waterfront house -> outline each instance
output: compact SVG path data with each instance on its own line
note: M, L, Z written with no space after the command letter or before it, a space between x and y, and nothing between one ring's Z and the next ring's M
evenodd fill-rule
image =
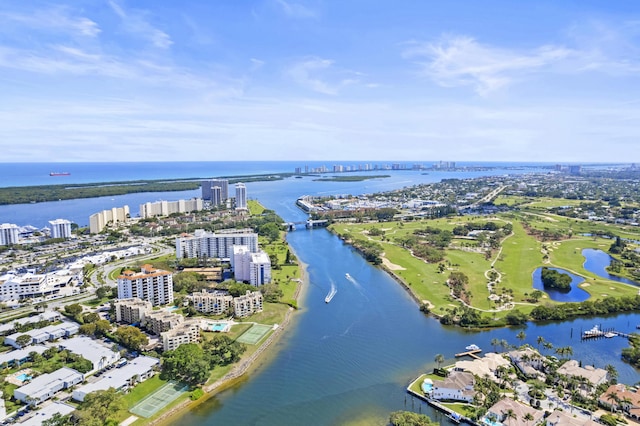
M448 400L463 401L468 403L472 402L475 392L473 389L475 381L473 374L467 372L455 371L451 371L449 375L443 380L433 380L433 389L430 397L437 400Z
M529 378L544 380L545 376L542 372L544 368L544 358L535 350L529 347L525 347L520 349L508 352L508 355L511 361L523 374Z
M510 368L511 363L502 356L502 355L494 353L488 353L480 359L456 361L454 369L460 371L467 371L479 377L487 377L496 382L500 381L495 374L499 367Z
M608 374L606 370L597 368L590 366L580 367L578 360L569 360L557 369L557 373L569 377L582 377L591 383L592 387L595 387L608 381Z
M617 411L622 410L630 417L637 420L640 420L640 394L633 392L623 384L613 384L598 398L598 403L603 406L612 411Z
M517 426L527 426L537 424L544 416L544 411L538 410L508 398L504 398L491 407L481 421L485 424L494 425ZM534 419L532 420L525 420L528 414Z

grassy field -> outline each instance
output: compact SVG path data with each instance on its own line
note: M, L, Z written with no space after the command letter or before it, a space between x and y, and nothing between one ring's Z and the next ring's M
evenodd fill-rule
M280 269L271 269L272 281L282 290L283 294L281 301L286 304L297 306L297 302L294 298L298 283L292 279L300 279L300 267L296 264L285 264L287 251L291 249L283 239L270 244L265 238L260 238L260 245L270 256L275 254L277 256Z
M564 217L546 212L547 208L578 204L578 200L554 199L529 199L525 197L501 197L505 204L521 204L526 210L492 217L457 217L409 222L361 223L339 223L331 225L331 229L342 235L348 234L355 239L376 241L382 245L385 258L392 264L388 269L403 280L419 300L428 301L437 307L433 310L437 315L460 303L452 300L445 282L451 271L461 271L469 277L469 288L472 294L471 305L482 310L496 309L488 298L489 294L485 273L491 269L491 263L495 260L494 269L502 275L495 291L498 295L505 288L512 292L518 310L529 313L536 306L528 301L528 296L533 290L532 275L536 268L546 265L542 246L548 250L549 265L566 269L589 280L581 286L595 297L610 295L618 296L635 294L637 289L598 277L584 270L583 266L584 260L580 248L595 248L607 250L612 240L580 236L596 232L609 232L636 240L640 239L640 234L634 229ZM449 230L470 221L477 221L512 222L513 234L502 241L501 252L494 250L490 260L485 259L485 254L472 250L478 243L471 239L455 238L445 253L446 271L439 273L437 265L428 263L412 256L410 252L396 244L397 240L427 226ZM542 242L525 230L524 223L534 230L556 232L568 239ZM373 228L383 231L383 235L373 237L367 232ZM508 311L493 313L494 318L502 318ZM540 302L550 302L546 294Z

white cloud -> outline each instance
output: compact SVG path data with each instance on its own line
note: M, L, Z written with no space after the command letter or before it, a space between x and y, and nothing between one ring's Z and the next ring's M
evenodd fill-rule
M287 74L299 85L316 92L328 95L336 95L345 87L358 83L361 74L353 71L345 70L334 67L334 60L312 57L300 61L294 64L288 69Z
M448 35L433 43L423 43L413 42L402 52L405 58L413 59L422 66L421 72L432 79L438 84L445 87L472 86L478 94L485 95L509 85L517 78L527 73L542 70L572 54L572 50L558 46L543 46L530 51L520 52L481 44L471 37Z
M137 35L147 40L157 47L163 49L169 48L173 43L170 36L163 31L153 26L147 19L145 12L137 10L126 10L114 0L109 0L109 4L112 9L121 19L125 30L132 34Z
M50 30L58 32L63 32L90 38L97 37L101 31L97 23L87 17L75 16L69 8L62 6L55 6L45 10L41 9L36 10L28 14L0 12L0 22L4 21L9 24L9 22L23 26L35 31ZM8 26L4 25L5 29Z
M313 18L317 17L317 12L310 8L302 4L291 1L283 0L275 0L276 4L278 4L282 10L288 17L295 18Z

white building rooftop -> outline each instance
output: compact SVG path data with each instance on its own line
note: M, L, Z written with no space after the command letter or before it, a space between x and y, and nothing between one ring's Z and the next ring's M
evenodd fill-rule
M120 354L111 350L111 349L98 341L90 338L82 336L69 339L60 342L59 346L64 349L66 349L75 354L77 354L93 363L93 371L96 371L109 365L113 364L120 359Z
M104 376L97 381L77 388L73 393L73 400L83 401L86 395L94 391L105 390L111 387L117 390L129 385L134 377L141 375L148 371L152 370L155 366L159 364L159 359L145 356L139 356L120 368L115 368L104 373Z
M69 414L75 410L75 408L66 404L57 402L54 402L45 406L41 409L35 412L33 416L19 425L23 426L40 426L44 421L52 418L54 414L58 413L63 416Z

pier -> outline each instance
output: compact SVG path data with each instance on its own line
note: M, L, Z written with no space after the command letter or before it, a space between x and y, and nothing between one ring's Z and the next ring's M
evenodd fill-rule
M582 332L581 337L582 340L590 340L602 338L610 338L618 336L626 338L630 338L630 334L624 332L618 331L612 328L608 329L603 329L596 325L592 329Z
M469 356L475 359L480 359L480 358L477 354L482 352L482 349L475 349L471 350L455 354L455 357L460 357Z

